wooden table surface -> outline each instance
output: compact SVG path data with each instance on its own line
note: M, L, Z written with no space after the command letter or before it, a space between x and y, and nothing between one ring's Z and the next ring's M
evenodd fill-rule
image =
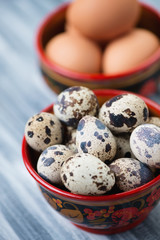
M58 215L47 203L42 196L35 182L24 167L21 154L21 143L24 132L24 127L28 118L56 100L56 95L45 84L39 70L37 58L35 50L35 35L37 28L43 17L57 6L64 2L63 0L0 0L0 240L64 240L68 239L72 240L89 240L93 239L98 240L125 240L136 240L141 239L152 240L156 240L160 239L160 204L155 208L147 219L143 223L132 230L127 232L110 236L93 234L82 231L74 226L67 220ZM156 8L160 8L160 0L147 0L143 2L149 3ZM160 97L157 95L151 96L155 101L160 102Z

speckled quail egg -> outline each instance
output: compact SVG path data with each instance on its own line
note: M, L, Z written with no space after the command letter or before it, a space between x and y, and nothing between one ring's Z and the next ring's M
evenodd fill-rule
M149 119L147 123L149 124L153 124L159 127L160 127L160 118L158 117L153 116L149 117Z
M41 152L51 145L62 143L63 139L63 128L61 123L57 117L53 114L44 112L42 112L31 117L27 122L25 128L25 137L28 144L35 150L39 152Z
M79 121L83 116L87 115L91 115L95 116L97 115L99 110L99 106L97 98L95 94L89 89L85 87L79 86L75 86L66 89L58 95L58 100L56 104L54 104L54 112L57 117L68 126L72 126L72 127L76 128Z
M103 104L100 110L99 115L99 119L106 124L108 128L115 133L130 132L136 127L139 125L148 121L149 113L148 107L147 106L143 100L139 97L133 94L122 94L114 97L108 101Z
M130 140L130 144L132 151L136 157L137 159L151 167L160 168L160 128L156 126L153 124L143 124L134 129L134 130L131 135Z
M65 145L75 153L77 153L78 152L76 144L76 131L78 130L74 129L69 132L68 140Z
M114 186L115 182L115 177L113 173L111 172L109 167L99 159L92 155L83 153L81 154L77 154L71 157L63 163L61 170L61 177L64 184L66 188L70 190L72 193L86 195L96 195L103 194L110 190Z
M116 154L115 159L122 158L135 158L134 154L133 154L131 149L130 146L130 134L126 133L125 134L121 134L114 136L116 140L117 146L117 150Z
M115 173L116 180L116 184L120 190L125 191L123 192L128 191L134 189L145 184L153 179L153 174L152 172L147 166L136 159L130 158L119 158L112 162L109 166L111 170Z
M60 172L61 166L65 160L66 160L71 156L73 155L73 152L68 148L64 145L54 145L47 148L47 149L42 152L38 160L37 165L37 171L40 176L47 181L53 184L56 184L61 185L62 183L60 175Z
M80 120L77 129L76 142L77 148L79 153L88 153L93 155L97 157L103 161L111 161L114 157L116 153L117 148L116 141L113 135L109 129L97 118L93 116L87 115Z

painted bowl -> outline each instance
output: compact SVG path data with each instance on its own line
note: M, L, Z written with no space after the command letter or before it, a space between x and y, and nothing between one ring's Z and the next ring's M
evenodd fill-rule
M24 163L27 169L38 185L43 195L54 210L69 220L78 227L86 231L101 234L112 234L122 232L130 229L140 224L157 204L160 198L160 175L158 175L153 180L142 186L130 191L121 193L113 193L109 195L93 196L76 195L52 185L47 182L38 175L36 168L38 157L37 153L32 150L27 143L24 136L22 146L22 154ZM100 105L110 98L126 92L120 90L96 90L94 91L98 98ZM142 97L148 106L151 115L160 117L160 105L144 97ZM50 106L42 111L52 112L53 105Z
M151 94L156 92L157 88L157 83L160 78L160 48L148 59L137 67L129 71L125 72L121 74L114 75L94 74L87 74L75 72L64 68L55 63L49 61L45 54L44 49L48 41L54 36L59 33L64 31L65 21L65 14L69 3L64 4L57 9L52 12L43 20L38 29L36 36L36 49L38 56L40 68L45 81L48 85L54 92L59 93L65 89L71 86L85 86L91 89L114 89L121 89L135 92L147 96ZM150 30L160 37L160 33L159 29L160 23L160 17L158 12L154 9L147 5L141 4L142 10L141 17L138 26Z

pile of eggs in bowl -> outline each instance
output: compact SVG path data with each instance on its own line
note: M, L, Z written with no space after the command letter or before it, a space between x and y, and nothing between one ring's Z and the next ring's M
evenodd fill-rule
M49 183L76 194L87 195L95 195L112 194L112 191L123 192L131 190L143 185L151 180L155 177L156 172L160 167L160 118L150 116L148 107L144 101L137 95L130 93L118 95L108 100L100 107L96 96L93 91L85 87L79 86L75 86L66 89L58 95L57 101L53 107L53 113L42 112L34 115L27 122L25 128L25 137L27 142L30 147L39 153L39 157L37 163L37 171L40 176Z
M141 12L141 7L138 0L92 0L76 0L71 2L66 13L66 22L65 31L53 37L47 44L45 50L46 55L50 61L70 70L82 73L103 73L109 75L119 74L130 70L142 63L155 53L159 46L159 38L153 33L146 29L137 27Z

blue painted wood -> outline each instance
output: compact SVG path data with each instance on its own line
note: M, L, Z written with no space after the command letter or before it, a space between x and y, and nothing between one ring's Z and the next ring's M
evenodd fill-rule
M43 198L35 182L28 173L23 164L21 154L21 143L25 124L29 117L38 112L43 108L55 101L56 95L46 85L43 80L39 70L34 44L35 34L37 28L43 17L57 6L64 2L63 0L27 0L0 0L0 240L55 240L59 239L64 240L68 239L72 240L89 240L93 239L98 240L108 240L110 239L123 240L127 239L134 240L142 239L155 240L160 238L160 204L155 208L146 221L134 229L125 233L109 236L92 234L84 232L78 229L66 220L53 211ZM159 0L144 0L155 7L160 9L160 4ZM151 96L155 101L160 102L160 97L157 95Z

